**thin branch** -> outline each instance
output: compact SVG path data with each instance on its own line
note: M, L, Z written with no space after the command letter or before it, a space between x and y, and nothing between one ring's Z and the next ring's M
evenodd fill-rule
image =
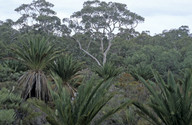
M82 48L80 41L79 41L73 37L71 38L76 41L78 43L80 50L81 50L89 56L96 61L99 66L101 66L101 64L98 59L91 54L89 52Z

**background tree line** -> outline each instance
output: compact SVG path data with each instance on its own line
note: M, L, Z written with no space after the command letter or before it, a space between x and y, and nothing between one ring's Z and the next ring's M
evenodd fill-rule
M164 76L169 69L179 76L179 71L186 68L191 68L191 53L191 35L188 26L182 26L177 29L173 29L151 36L148 31L138 32L134 29L139 22L143 22L144 18L126 9L126 5L122 4L109 2L109 3L97 1L90 2L90 1L85 2L82 10L76 12L69 18L64 18L62 22L56 15L56 12L52 8L54 5L44 0L36 0L29 4L23 4L14 10L22 16L15 21L9 19L0 22L0 30L1 58L8 57L12 54L8 48L15 44L20 44L19 41L30 34L40 34L43 36L48 36L54 44L63 48L64 48L67 53L71 53L76 58L86 62L87 66L98 65L102 66L107 62L112 62L118 66L122 66L127 71L133 75L137 73L147 79L152 77L150 70L150 68L153 68L160 72ZM94 5L98 5L98 7L94 7Z

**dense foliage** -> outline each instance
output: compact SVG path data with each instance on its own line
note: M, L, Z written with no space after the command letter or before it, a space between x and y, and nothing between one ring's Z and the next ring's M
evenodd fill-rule
M191 79L192 57L192 35L189 30L189 26L182 26L177 29L166 30L159 34L151 36L149 31L144 31L140 33L135 30L137 24L144 21L144 18L129 10L125 4L113 2L107 2L96 0L85 2L81 10L73 13L69 19L64 17L62 21L56 16L56 12L52 9L54 5L44 0L33 0L32 3L22 5L15 9L21 16L15 21L8 19L4 21L0 21L0 124L25 124L40 125L44 124L63 125L88 125L92 124L137 125L159 124L172 125L190 125L192 120L191 111L191 87L192 83ZM37 112L38 116L31 111L31 109ZM33 97L38 99L27 99ZM32 118L34 122L29 122ZM134 103L130 106L133 101Z
M140 78L143 82L151 94L150 101L148 105L156 115L153 114L150 109L149 109L141 103L135 102L134 105L140 109L142 113L140 114L144 117L151 123L155 125L161 125L162 123L166 125L190 125L192 120L192 109L191 111L192 103L192 95L191 91L192 87L192 72L190 71L186 71L184 75L184 78L177 82L176 81L173 76L169 71L167 81L166 83L159 75L160 74L154 73L154 78L155 76L156 83L155 83L151 81L146 81L142 78Z
M102 108L108 103L115 94L116 93L108 93L108 91L113 82L112 81L111 79L106 81L107 80L100 80L92 79L88 81L79 87L77 92L77 96L72 101L71 99L68 92L65 88L62 88L62 80L58 77L55 76L55 80L54 78L56 84L59 89L57 92L50 90L53 98L53 102L57 111L56 115L53 110L41 102L36 101L35 104L37 106L48 114L47 119L51 125L90 125L93 120L100 110ZM127 102L124 102L120 105L106 113L100 118L95 121L95 125L101 124L100 123L111 115L118 111L122 109L129 104L130 104L130 101L125 101ZM94 84L95 86L92 85Z
M31 97L36 97L43 100L48 101L50 97L49 96L49 91L47 87L47 78L45 74L45 70L56 57L58 57L58 54L62 51L60 51L48 42L48 40L44 38L40 38L40 36L34 36L31 38L29 38L29 40L21 46L17 46L17 47L12 49L16 54L18 57L17 59L24 65L27 67L28 67L28 71L23 74L19 79L18 81L21 87L22 85L23 87L22 97L25 99Z

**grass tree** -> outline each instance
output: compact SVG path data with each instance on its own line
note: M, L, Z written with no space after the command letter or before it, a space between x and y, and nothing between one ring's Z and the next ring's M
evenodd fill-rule
M93 79L88 81L84 84L82 84L78 87L77 96L73 99L70 98L69 93L63 86L62 88L62 80L57 77L53 77L55 78L55 82L57 85L59 89L60 90L56 92L51 90L51 95L52 95L56 110L51 109L51 108L41 101L35 101L33 100L31 101L43 111L47 114L47 118L48 122L52 125L88 125L93 124L98 125L104 120L113 114L122 109L126 106L132 102L128 101L122 102L122 104L113 109L112 109L108 112L104 113L104 115L100 117L94 122L92 121L95 117L101 110L111 99L115 94L116 93L109 93L108 90L112 83L112 79L107 80L97 80Z
M80 71L82 70L82 63L74 60L73 59L71 55L62 55L62 56L56 59L52 65L51 68L53 72L54 73L59 76L62 80L63 86L64 87L72 94L73 97L75 95L73 94L77 91L76 90L73 86L71 82L73 80L79 78L78 76L80 75L79 72Z
M47 79L44 71L51 62L57 57L60 52L61 51L57 50L55 46L48 42L48 39L40 37L41 36L37 36L35 37L31 37L24 43L22 45L15 48L13 50L16 54L18 57L17 59L22 63L20 64L26 65L29 70L23 75L22 75L18 81L21 87L22 86L23 87L22 96L25 99L32 96L36 97L43 100L48 101L50 96L49 93L49 91L47 85Z
M142 78L141 77L139 78L144 84L149 91L151 95L150 101L147 106L142 104L143 103L135 102L134 104L139 110L140 108L140 115L147 119L150 122L154 125L163 125L161 124L168 125L191 125L192 123L192 72L190 71L186 71L184 78L184 79L177 82L176 81L173 76L169 71L167 82L164 81L158 73L154 73L154 78L155 76L156 83L155 83L151 81L146 81ZM159 88L158 90L157 92L157 87Z

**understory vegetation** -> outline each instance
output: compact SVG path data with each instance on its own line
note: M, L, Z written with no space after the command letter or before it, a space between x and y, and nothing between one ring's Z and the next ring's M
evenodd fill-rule
M182 26L177 29L166 30L159 34L151 36L149 31L138 32L134 29L137 24L144 22L144 18L137 14L128 10L126 5L121 3L99 1L97 0L84 2L82 10L73 13L70 18L59 19L52 8L54 5L44 0L34 0L29 4L23 4L14 10L22 15L18 20L14 21L10 19L4 21L0 21L0 125L100 125L192 125L192 35L189 30L189 26ZM29 21L34 23L29 25Z

